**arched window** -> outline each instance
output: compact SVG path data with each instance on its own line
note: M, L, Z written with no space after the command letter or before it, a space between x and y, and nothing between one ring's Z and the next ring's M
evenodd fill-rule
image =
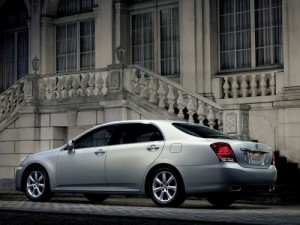
M28 73L28 26L27 28L28 14L27 9L23 1L17 0L11 0L6 2L0 10L0 92L1 92L8 88L15 82L24 75Z
M57 12L56 41L56 72L67 72L81 70L86 70L95 68L95 27L94 16L92 13L94 5L94 0L61 0L58 6ZM80 14L86 14L84 17ZM64 19L68 16L68 20Z

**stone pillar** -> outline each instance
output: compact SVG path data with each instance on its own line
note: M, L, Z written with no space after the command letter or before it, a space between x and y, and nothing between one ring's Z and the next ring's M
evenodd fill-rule
M129 44L130 40L129 39L130 35L129 24L129 14L128 5L121 3L116 3L114 4L115 8L115 41L114 50L120 46L124 48L125 49L125 53L122 64L128 64L129 62ZM116 58L116 53L115 55L113 51L114 57L114 62L118 62Z
M195 25L195 0L181 0L180 3L180 43L180 62L181 78L183 86L191 91L196 91L196 60L195 62L196 57L196 53L195 46L196 42Z
M34 72L32 69L31 61L36 55L40 60L41 56L40 54L41 50L41 32L40 25L41 5L41 1L39 0L32 0L31 3L31 18L29 24L29 65L30 63L29 68L29 73L33 73Z
M41 20L41 49L40 68L40 72L41 74L45 74L54 73L55 71L54 65L56 64L54 62L55 58L55 41L54 37L55 31L55 27L53 21L53 19L48 17L42 17Z
M114 54L114 39L113 32L114 28L113 19L113 0L99 0L99 4L98 8L95 8L95 48L96 60L95 64L96 68L102 68L107 67L107 65L113 64Z
M228 134L239 139L244 140L248 140L250 139L249 134L249 111L251 107L248 105L224 105L223 112L223 129L224 133Z

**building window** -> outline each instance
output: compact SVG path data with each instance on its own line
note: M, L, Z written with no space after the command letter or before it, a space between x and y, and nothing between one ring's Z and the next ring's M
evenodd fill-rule
M179 75L180 71L180 57L179 44L180 40L179 31L179 8L172 6L174 7L153 8L155 9L147 10L142 13L132 15L132 64L139 64L151 70L155 70L162 75ZM157 21L154 15L159 15Z
M29 41L28 36L28 30L27 25L28 15L27 10L25 5L22 1L18 1L7 1L1 9L0 18L0 27L1 31L0 40L0 92L4 91L24 75L28 74L28 67L29 63L28 58L28 45Z
M228 70L245 69L278 66L282 66L283 62L282 41L282 0L219 0L219 46L220 70Z
M58 16L64 16L58 19L58 24L56 27L56 72L67 72L81 70L86 70L95 68L95 24L94 19L86 19L86 16L81 22L80 17L81 19L80 13L91 12L94 5L92 0L74 0L70 1L64 0L59 3L58 9ZM64 17L69 16L68 23L64 23ZM75 14L79 14L76 18L71 16ZM88 17L93 17L92 15Z
M178 8L170 8L172 9L161 10L160 13L160 57L161 72L160 70L161 75L179 74L179 57L180 59L179 50L179 12Z
M132 19L132 44L133 64L139 64L151 70L153 70L153 66L154 54L153 32L152 13L144 13L142 14L134 15Z

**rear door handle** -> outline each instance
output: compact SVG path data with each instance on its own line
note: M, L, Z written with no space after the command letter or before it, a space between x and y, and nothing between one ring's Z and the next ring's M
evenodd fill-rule
M101 150L97 150L99 151L93 153L97 156L101 156L106 153L104 152L106 151Z
M159 149L159 147L153 144L153 145L148 146L147 149L149 151L155 151Z

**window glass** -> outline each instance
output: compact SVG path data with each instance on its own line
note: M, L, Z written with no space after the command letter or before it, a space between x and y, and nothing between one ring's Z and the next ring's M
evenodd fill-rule
M56 28L56 72L66 72L79 70L93 69L95 66L95 43L94 31L95 33L94 24L94 20L87 20L87 21L58 25ZM79 66L77 65L79 60Z
M207 127L195 124L177 123L173 123L173 126L177 128L179 130L187 134L198 137L205 138L227 139L235 139L230 136L220 132L214 129L211 129Z
M154 51L153 30L152 17L152 13L148 12L150 13L146 13L135 15L133 15L132 22L132 54L133 54L132 58L133 64L139 64L151 70L153 70Z
M98 129L92 131L79 138L79 139L75 141L74 148L77 149L84 148L97 147L109 145L109 142L113 132L116 126L115 125L111 125L111 126L102 127Z
M154 67L155 63L159 64L158 72L162 75L180 75L180 42L179 19L179 7L170 6L172 7L167 7L159 8L159 7L148 9L152 11L132 15L132 64L138 64L152 70L156 69ZM153 16L159 13L159 18L157 22ZM156 49L157 51L160 54L156 54ZM159 39L155 39L156 35Z
M122 124L118 126L118 129L114 138L114 144L124 144L137 143L155 141L159 141L164 140L164 139L161 133L156 126L155 126L151 124Z
M277 65L283 65L282 38L282 0L219 0L219 46L220 70L225 70L244 69L258 67Z

